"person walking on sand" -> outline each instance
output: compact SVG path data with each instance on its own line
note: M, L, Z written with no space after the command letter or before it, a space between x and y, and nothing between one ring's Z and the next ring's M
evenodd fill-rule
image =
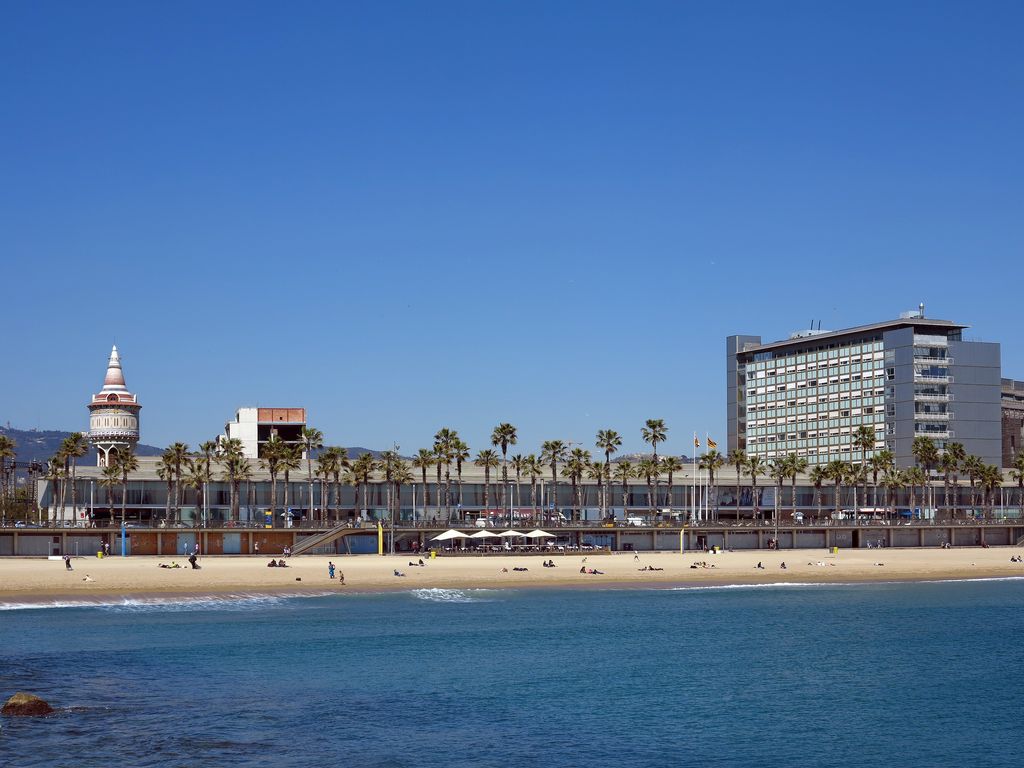
M330 580L335 578L335 565L329 561L328 566L328 572Z
M345 585L345 577L343 572L339 572L338 574L339 582L340 585Z
M67 572L73 570L71 563L71 559L69 555L65 554L63 557L66 567Z
M254 553L255 555L259 555L259 542L257 541L255 542L254 543Z
M109 557L110 551L110 543L105 541L103 544L103 549L105 557Z

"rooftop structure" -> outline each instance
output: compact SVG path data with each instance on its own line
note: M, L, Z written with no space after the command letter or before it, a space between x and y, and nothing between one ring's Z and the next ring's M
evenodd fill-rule
M885 448L892 451L899 466L914 465L912 446L916 436L930 437L941 451L947 443L955 441L988 463L1000 463L1000 345L962 340L963 325L946 320L925 318L923 304L916 312L904 313L900 318L836 331L809 331L796 333L786 340L763 343L760 337L735 335L727 338L727 409L728 447L768 460L794 453L813 465L838 460L858 462ZM875 446L864 452L853 444L853 434L863 425L875 430Z
M306 426L306 413L304 408L279 408L246 407L238 409L235 419L225 424L225 430L221 440L236 439L241 442L243 456L254 459L262 457L264 444L275 434L283 441L290 444L301 444L302 431Z
M139 413L141 409L137 396L127 389L116 344L111 351L103 386L100 392L93 395L88 406L90 413L90 426L87 439L97 448L97 466L108 466L112 452L118 449L134 449L139 440Z

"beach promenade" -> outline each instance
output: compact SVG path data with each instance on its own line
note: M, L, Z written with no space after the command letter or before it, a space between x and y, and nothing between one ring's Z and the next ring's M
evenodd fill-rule
M470 558L424 558L424 567L417 565L419 557L407 555L307 556L287 559L288 568L267 568L268 556L200 557L201 570L193 570L182 557L72 558L69 572L62 561L32 558L0 559L0 601L45 602L60 599L93 601L116 597L224 595L244 595L286 592L355 592L421 589L478 589L566 587L616 588L724 585L728 584L827 583L1024 577L1024 562L1010 562L1024 552L1023 548L993 548L841 550L836 554L824 550L723 552L718 554L625 553L597 556L570 554L550 557L556 568L542 567L542 558L526 556L498 556ZM346 585L328 577L328 562L334 562ZM175 569L158 566L174 562L182 567ZM601 573L579 573L583 568ZM710 567L690 567L703 562Z

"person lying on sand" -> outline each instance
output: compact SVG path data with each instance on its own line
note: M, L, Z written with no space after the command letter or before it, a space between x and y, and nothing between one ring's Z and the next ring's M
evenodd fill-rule
M279 559L277 563L277 567L281 568L285 568L289 567L285 562L283 559Z
M604 575L604 572L602 572L596 569L590 568L592 569L587 570L586 573L592 575Z
M277 567L277 563L275 559L271 559L267 565L267 567Z
M395 569L394 572L394 576L399 577L405 577L405 574Z
M82 579L84 583L85 582L94 582L94 578L93 580L87 573L86 576Z

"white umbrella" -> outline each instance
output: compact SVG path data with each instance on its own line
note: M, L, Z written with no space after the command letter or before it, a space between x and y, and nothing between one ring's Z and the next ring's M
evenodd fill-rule
M525 534L526 537L531 539L548 538L555 538L555 534L548 533L539 529L534 530Z
M483 530L469 536L469 538L474 539L482 539L486 538L497 537L498 535L497 533L493 533L489 531Z
M507 530L509 531L504 531L497 535L500 537L523 537L527 535L513 530Z
M468 535L454 529L450 529L432 538L431 540L438 541L446 541L461 538L470 538Z

